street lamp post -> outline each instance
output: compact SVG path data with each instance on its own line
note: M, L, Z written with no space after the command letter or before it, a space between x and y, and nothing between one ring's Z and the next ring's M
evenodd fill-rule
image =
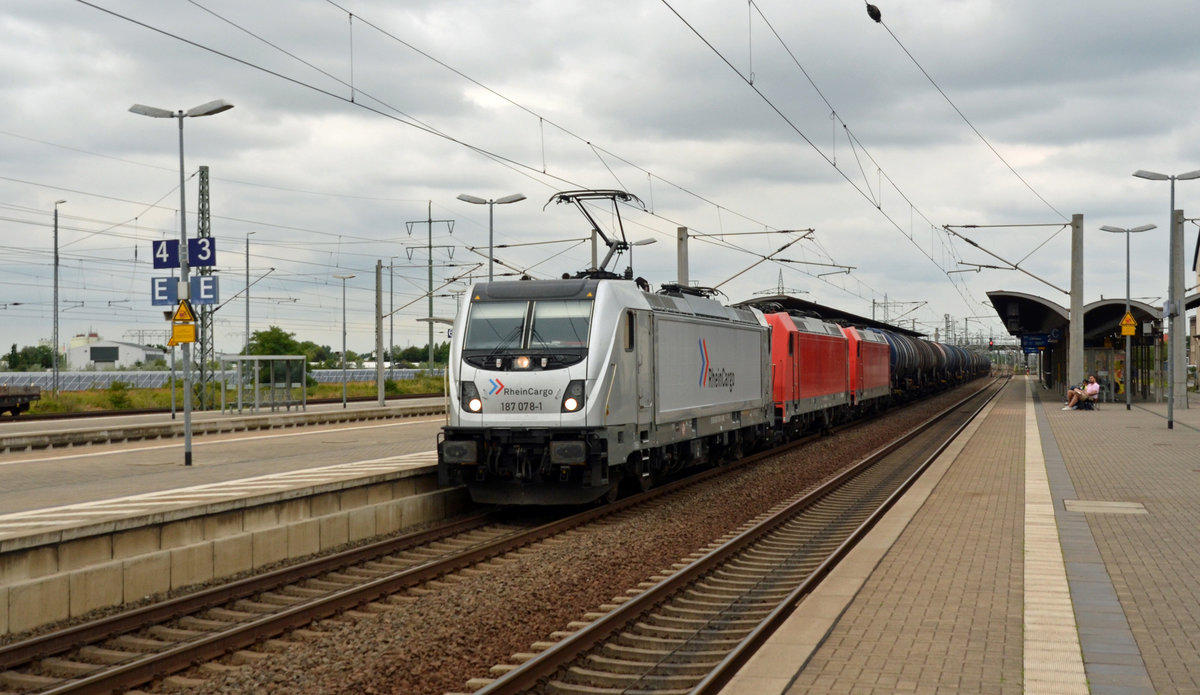
M1148 231L1157 228L1153 223L1132 228L1124 228L1108 225L1100 226L1101 231L1116 233L1124 233L1126 237L1126 291L1125 314L1130 315L1131 308L1130 273L1130 234ZM1131 391L1130 387L1132 372L1131 349L1131 335L1125 335L1125 363L1123 375L1126 405L1127 410L1131 410Z
M347 408L346 348L346 280L356 277L355 273L346 275L333 275L334 278L342 280L342 317L343 321L342 340L342 355L341 357L343 394L342 392L343 408Z
M141 115L157 118L178 118L179 137L180 211L180 245L179 249L180 275L178 296L181 300L190 298L189 283L189 263L187 247L183 123L185 117L200 117L214 115L233 108L233 105L223 100L214 100L185 111L179 110L175 112L165 109L139 104L132 105L128 111ZM184 380L184 466L190 466L192 462L191 423L191 409L192 402L190 366L191 343L184 342L182 348L182 368Z
M392 371L395 362L394 349L395 344L394 339L394 260L399 256L392 256L389 260L389 343L387 352L388 358L388 379L392 378Z
M53 394L57 398L59 391L59 280L58 213L58 206L68 201L62 199L55 201L53 221L54 228L53 235L53 316L52 349L53 382L52 387Z
M1200 169L1178 175L1170 175L1138 169L1133 175L1139 178L1170 181L1169 237L1170 241L1168 315L1170 321L1169 328L1170 342L1168 348L1168 398L1167 421L1168 429L1173 429L1173 416L1175 401L1177 373L1179 382L1183 382L1184 341L1182 336L1185 331L1178 330L1179 324L1177 317L1181 314L1180 307L1184 287L1182 257L1183 237L1182 220L1176 220L1175 207L1175 181L1200 178Z
M250 330L250 289L251 285L250 276L250 263L249 236L255 234L255 231L247 231L245 241L245 275L246 279L245 300L245 344L243 354L249 356Z
M516 193L492 200L486 199L464 193L457 196L458 200L474 204L484 204L488 205L489 213L489 232L488 255L488 279L490 283L493 279L493 210L495 204L506 204L518 202L525 199L524 194Z

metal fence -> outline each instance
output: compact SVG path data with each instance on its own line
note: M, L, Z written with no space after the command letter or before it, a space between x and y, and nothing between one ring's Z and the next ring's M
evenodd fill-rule
M173 374L169 371L59 371L59 391L76 391L94 389L106 389L115 381L126 383L132 388L164 388ZM53 372L0 372L0 385L17 386L39 386L43 391L53 390ZM426 375L442 377L444 369L423 370L419 369L384 369L384 378L399 381ZM307 373L320 383L340 383L344 377L341 368L311 370ZM347 369L344 374L347 382L374 382L376 378L376 369ZM182 373L177 371L174 376L182 379ZM219 370L214 376L220 379Z

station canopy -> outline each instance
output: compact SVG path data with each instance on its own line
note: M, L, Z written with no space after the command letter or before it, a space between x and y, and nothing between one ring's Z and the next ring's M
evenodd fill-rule
M1066 335L1069 327L1069 309L1041 297L1025 293L999 290L988 292L988 297L1009 334L1015 336L1043 334L1048 335ZM1103 298L1084 306L1084 327L1085 341L1094 341L1119 332L1120 323L1125 313L1125 298ZM1130 312L1139 326L1150 321L1161 325L1162 309L1133 299L1130 303ZM1200 293L1187 298L1188 308L1200 303Z

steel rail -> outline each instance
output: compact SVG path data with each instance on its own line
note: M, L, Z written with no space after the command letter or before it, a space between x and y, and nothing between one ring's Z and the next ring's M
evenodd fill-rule
M263 617L233 625L229 630L219 631L108 668L100 673L68 678L37 693L97 693L131 688L229 653L309 623L451 573L687 487L802 444L807 438L672 482L643 493L530 529L510 534L483 545L420 564L313 599L303 601ZM0 670L6 670L63 653L120 634L138 630L381 557L445 539L481 527L496 519L491 511L433 529L375 543L104 618L97 621L0 647Z
M32 660L45 658L112 635L136 630L306 579L473 530L495 522L494 511L470 516L438 527L377 542L185 595L6 645L0 647L0 670L9 669Z
M984 399L960 426L956 428L876 510L832 553L824 560L812 574L799 585L746 637L730 652L714 670L692 689L690 695L716 695L733 677L794 611L799 604L882 518L917 481L940 455L947 449L1003 389L1003 384ZM969 397L947 411L942 417L966 404ZM970 398L982 393L982 389Z
M63 679L62 683L35 692L47 695L99 693L135 687L169 674L224 655L295 628L468 567L695 484L761 458L760 454L605 505L524 531L505 536L492 543L402 570L393 574L288 607L264 617L102 670L92 675ZM483 526L495 511L434 529L376 543L191 594L19 642L0 648L0 670L10 669L118 635L134 631L386 555Z
M641 615L737 555L755 542L786 523L789 519L822 499L928 429L995 385L994 381L922 423L908 433L885 445L774 514L628 601L476 691L474 695L514 695L534 689L544 679L550 678L564 666L583 656ZM797 603L875 523L936 457L935 452L902 485L904 489L894 491L876 511L818 567L818 577L802 582L768 617L765 624L758 627L737 646L701 684L705 689L692 691L693 695L716 692L715 688L727 682L734 672L792 611ZM937 448L940 453L961 430L960 426L947 441ZM970 415L975 416L983 406Z

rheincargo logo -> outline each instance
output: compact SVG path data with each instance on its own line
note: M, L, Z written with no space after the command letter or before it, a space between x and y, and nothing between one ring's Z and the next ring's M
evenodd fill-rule
M546 388L518 388L504 387L501 384L501 388L506 396L520 396L549 398L555 394L555 390ZM500 390L494 390L491 395L497 395Z
M706 341L705 339L699 339L701 365L699 384L700 388L724 388L732 392L735 385L735 373L721 368L713 368L710 364Z

